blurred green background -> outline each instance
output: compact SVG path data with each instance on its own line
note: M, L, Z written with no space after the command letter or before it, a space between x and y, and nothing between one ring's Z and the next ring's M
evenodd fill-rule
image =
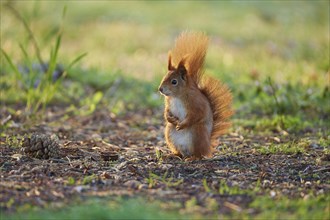
M116 114L131 110L162 106L162 98L156 91L162 77L166 72L167 54L180 32L186 30L205 31L211 40L206 61L207 73L217 77L229 85L234 94L234 105L237 112L235 117L250 114L271 116L279 114L294 115L304 118L328 119L329 105L327 101L329 97L329 1L323 1L187 1L12 1L8 2L18 11L29 26L39 46L41 55L46 62L51 61L50 54L56 47L56 37L61 36L56 62L66 68L72 60L84 53L88 53L66 73L66 80L50 92L55 94L42 104L61 102L70 104L75 103L81 106L92 102L96 105L103 104ZM1 47L12 61L14 65L31 65L38 62L31 38L22 23L6 5L7 1L1 1ZM30 106L39 99L43 99L42 94L31 91L31 86L22 90L17 78L2 52L1 57L1 102L7 104L26 104L30 99ZM40 91L48 91L46 87Z

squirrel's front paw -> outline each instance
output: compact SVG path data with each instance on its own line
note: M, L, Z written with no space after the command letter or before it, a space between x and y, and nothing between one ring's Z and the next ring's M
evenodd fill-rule
M177 131L182 130L182 128L180 124L178 124L177 126L176 124L176 129Z
M184 129L188 127L187 121L185 120L182 121L176 125L176 130L178 131Z
M172 116L167 116L167 121L171 123L172 124L177 125L178 123L178 118L174 116L170 115Z

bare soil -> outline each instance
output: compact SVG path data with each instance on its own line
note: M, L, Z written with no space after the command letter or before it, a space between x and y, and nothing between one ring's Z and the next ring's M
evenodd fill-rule
M26 204L42 207L48 207L50 203L66 204L78 198L93 196L141 196L156 200L178 202L184 207L194 197L201 213L209 214L213 211L209 208L210 198L220 204L217 212L224 214L249 208L249 204L259 195L285 195L291 198L305 198L311 193L316 194L329 193L330 155L324 153L323 149L314 144L307 146L304 153L287 154L283 153L270 154L260 153L255 146L267 146L313 136L313 130L302 131L298 134L282 136L278 133L268 134L258 134L248 130L243 134L233 133L221 137L219 147L213 158L194 161L188 161L170 156L164 141L162 112L158 110L146 110L135 112L130 112L123 116L117 116L105 110L99 110L88 116L75 115L64 111L62 107L51 107L46 110L43 119L27 119L22 110L10 111L6 107L1 110L1 124L7 126L1 139L0 164L1 168L0 197L1 212L13 213ZM56 134L60 141L60 157L44 160L31 157L22 153L19 143L24 136L32 133L49 134ZM240 190L234 193L225 190L220 193L219 188L223 187L224 182L229 189L235 187ZM259 211L251 208L250 213Z

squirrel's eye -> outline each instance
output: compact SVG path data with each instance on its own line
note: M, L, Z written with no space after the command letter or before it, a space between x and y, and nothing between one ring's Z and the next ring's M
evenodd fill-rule
M172 86L173 85L177 85L177 81L178 80L174 79L172 80L171 81Z

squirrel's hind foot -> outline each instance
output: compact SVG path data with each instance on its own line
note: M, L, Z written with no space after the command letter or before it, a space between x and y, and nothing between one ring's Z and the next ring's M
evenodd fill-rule
M179 153L173 153L163 156L164 159L169 160L181 160L182 162L182 158L183 158L181 154Z

